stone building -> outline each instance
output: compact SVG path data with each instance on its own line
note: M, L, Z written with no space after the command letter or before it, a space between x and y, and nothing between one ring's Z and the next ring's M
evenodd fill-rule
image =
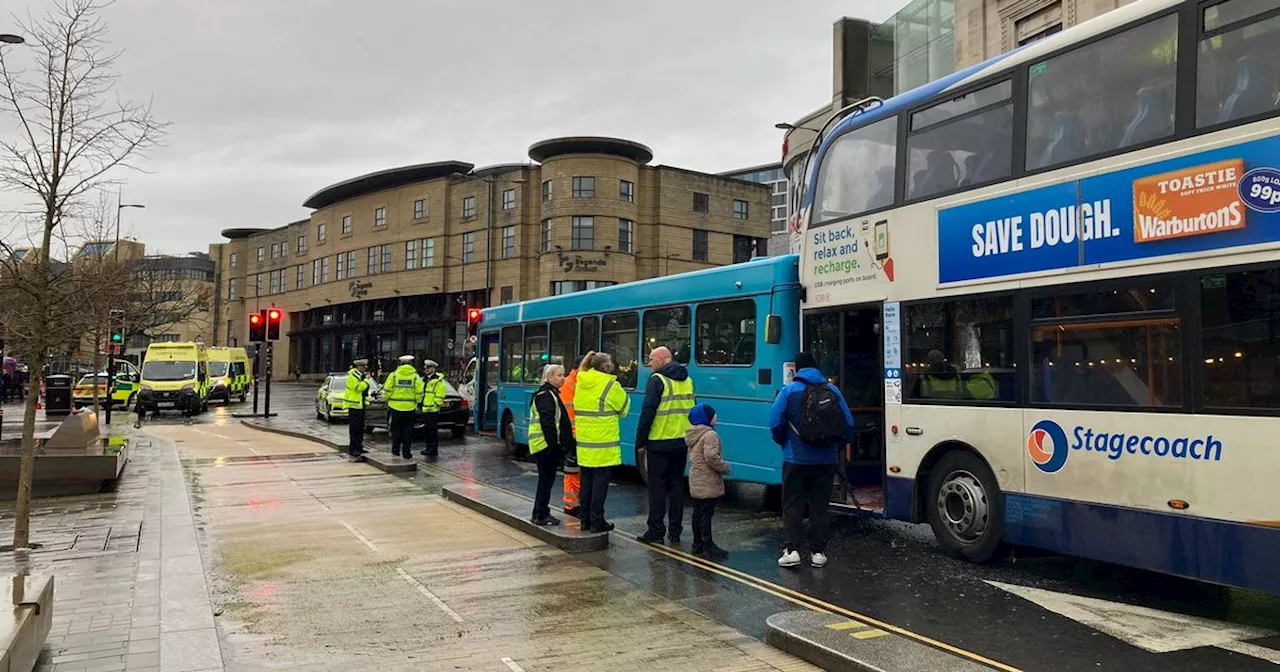
M382 170L322 188L303 203L313 211L310 217L275 229L233 228L222 232L229 241L209 247L218 270L217 343L246 345L248 313L276 306L285 310L282 339L274 345L273 378L284 378L296 369L311 378L349 366L353 358L368 357L385 371L404 353L439 361L450 376L456 375L471 355L467 334L467 309L567 293L744 261L763 251L770 228L771 194L767 186L672 167L650 165L652 150L635 142L611 138L573 137L536 142L527 152L534 163L497 165L480 169L462 161L443 161Z

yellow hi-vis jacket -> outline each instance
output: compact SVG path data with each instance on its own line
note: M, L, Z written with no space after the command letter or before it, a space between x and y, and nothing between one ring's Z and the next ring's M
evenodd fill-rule
M343 395L344 401L349 409L363 409L366 407L365 398L370 385L367 379L367 375L362 373L353 367L347 374L346 383Z
M388 377L385 383L385 392L384 397L389 409L397 411L415 411L418 405L418 400L422 397L424 386L423 381L411 364L400 364Z
M630 410L630 397L618 382L616 376L589 369L579 374L574 399L578 465L582 467L595 468L621 465L620 419L627 416Z
M556 390L540 390L530 401L530 408L528 434L529 455L534 455L546 449L548 445L541 422L540 414L537 408L536 401L539 395L558 395ZM555 423L556 431L559 431L561 421L562 405L552 399L555 410Z
M662 383L663 389L656 413L647 437L650 441L680 439L684 439L686 431L691 427L687 414L695 405L694 387L690 377L680 382L658 373L653 373Z
M443 404L446 394L446 390L444 374L438 372L431 377L425 380L424 387L421 394L423 410L428 413L439 412Z

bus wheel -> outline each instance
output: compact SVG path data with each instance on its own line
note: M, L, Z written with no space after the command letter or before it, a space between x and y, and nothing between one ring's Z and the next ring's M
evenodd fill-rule
M507 453L512 457L517 457L517 447L515 437L515 431L514 418L509 412L503 415L502 432L502 441Z
M1002 494L990 469L974 454L963 451L955 451L947 454L933 467L929 481L928 519L937 540L947 553L953 556L975 562L987 562L997 558L1004 546L1002 540L1004 515Z

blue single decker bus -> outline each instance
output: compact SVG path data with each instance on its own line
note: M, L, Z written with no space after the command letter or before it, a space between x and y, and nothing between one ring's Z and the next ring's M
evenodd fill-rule
M591 350L612 354L620 383L633 395L633 411L622 423L623 462L638 467L634 441L646 381L652 373L647 364L651 350L665 344L690 371L698 400L716 407L726 460L732 464L732 479L769 485L781 484L781 452L771 439L766 418L776 394L795 372L791 361L799 347L800 288L797 256L783 256L485 309L478 329L480 362L477 373L476 427L481 431L495 431L516 455L526 446L529 405L546 364L559 364L571 369L577 357Z

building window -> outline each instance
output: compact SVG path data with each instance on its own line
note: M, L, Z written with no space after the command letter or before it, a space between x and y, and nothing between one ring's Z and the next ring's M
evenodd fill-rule
M270 271L268 274L268 294L274 295L280 292L280 275L279 271Z
M695 192L693 195L693 211L697 213L709 213L709 198L708 194Z
M296 248L296 252L300 255L306 253L307 249L307 239L306 235L300 235L297 239Z
M468 219L476 217L476 198L473 196L466 196L463 200L461 217L464 219Z
M571 194L573 198L595 198L595 184L594 177L572 177L572 192Z
M254 275L255 281L255 296L262 296L263 294L264 281L263 280L263 274L259 273Z
M326 240L326 225L323 221L317 225L317 243L324 243Z
M551 291L552 295L560 295L607 287L617 284L612 281L593 281L571 280L569 281L556 281L551 283Z
M693 242L692 257L694 261L699 261L704 262L708 261L708 231L695 229L693 232Z
M415 240L410 240L405 243L405 270L416 270L418 259L417 254L419 245L419 241Z
M375 227L382 227L386 225L386 207L379 207L375 209Z
M742 263L750 260L758 254L757 246L761 242L752 237L734 234L733 239L733 264Z
M502 202L504 210L513 210L516 206L516 193L514 188L510 189L507 189L502 192Z
M336 257L336 280L342 280L355 276L354 268L355 264L355 251L337 254Z
M237 253L230 253L230 265L232 268L236 268L238 264L238 257Z
M353 231L353 217L350 215L346 215L341 218L341 235L350 235Z
M507 259L516 257L515 226L507 226L502 228L501 234L502 248L502 258Z
M621 201L629 203L634 203L634 183L626 180L620 180L620 188L619 197Z
M295 289L300 290L304 288L304 266L299 264L296 268L295 281L296 285Z
M624 253L631 253L633 249L634 231L634 222L627 219L619 219L619 230L618 251Z
M321 282L326 283L330 281L330 257L327 256L321 259Z
M237 299L237 279L233 278L228 280L228 300L233 301Z
M541 223L540 250L543 253L549 252L552 245L552 219L544 219Z
M256 256L257 262L262 263L265 258L265 247L259 246L256 250Z
M466 264L474 262L475 250L475 232L468 232L463 234L462 263Z
M373 275L378 273L379 265L379 246L372 246L367 249L367 275Z
M747 201L734 199L733 202L733 216L735 219L744 220L748 219L749 206Z
M542 200L544 203L552 200L552 181L548 180L542 183Z
M594 217L588 216L576 216L572 218L571 238L573 250L590 250L594 249Z
M321 268L321 259L316 259L312 261L312 285L314 286L322 283Z
M389 273L392 269L392 246L389 244L385 244L381 246L381 273Z
M435 266L435 238L428 238L423 241L423 255L421 267L428 268Z
M413 216L415 220L427 219L427 201L424 199L418 199L414 201L413 208Z
M500 292L500 306L514 302L513 293L513 286L502 286Z

